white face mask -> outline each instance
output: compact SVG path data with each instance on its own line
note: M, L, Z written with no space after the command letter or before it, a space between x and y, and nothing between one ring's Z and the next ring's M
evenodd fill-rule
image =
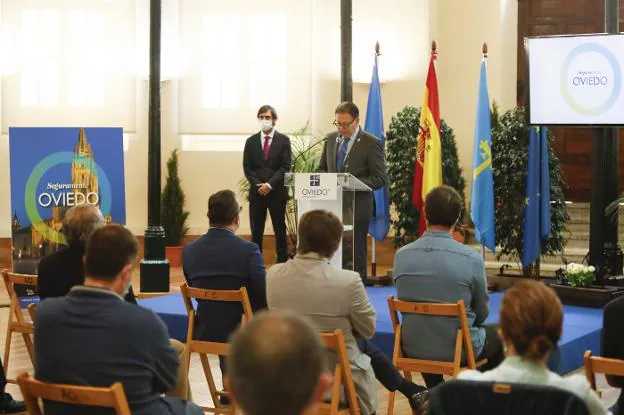
M262 131L270 131L273 127L273 121L271 120L259 120L259 125Z

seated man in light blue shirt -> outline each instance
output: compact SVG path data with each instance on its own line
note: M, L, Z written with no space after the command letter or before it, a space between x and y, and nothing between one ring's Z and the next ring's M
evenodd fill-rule
M468 322L471 327L471 334L474 351L478 359L488 358L488 363L480 369L488 370L497 366L504 358L502 346L497 334L495 325L483 325L489 313L488 304L487 281L483 260L476 251L455 241L451 234L462 212L462 200L456 190L448 186L440 186L431 190L426 197L424 208L427 222L427 231L417 240L401 248L395 255L393 273L398 298L405 301L420 302L455 303L463 298L465 303ZM460 322L456 319L410 314L404 316L402 345L406 356L420 359L453 361L456 333ZM422 373L428 389L444 381L442 375Z

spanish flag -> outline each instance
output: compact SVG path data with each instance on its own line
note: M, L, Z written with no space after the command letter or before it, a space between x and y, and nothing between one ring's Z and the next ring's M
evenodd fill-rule
M420 210L419 236L426 230L426 225L423 207L425 198L430 190L442 184L441 142L440 133L440 119L438 86L435 65L436 54L433 50L430 61L426 83L424 98L420 116L419 133L417 141L416 158L413 186L412 203Z

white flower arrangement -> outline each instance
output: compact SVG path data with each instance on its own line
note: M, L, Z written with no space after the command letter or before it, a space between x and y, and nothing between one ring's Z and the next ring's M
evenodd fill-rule
M567 278L570 283L573 287L587 287L594 281L595 277L595 267L590 265L590 266L574 263L569 263L566 267Z

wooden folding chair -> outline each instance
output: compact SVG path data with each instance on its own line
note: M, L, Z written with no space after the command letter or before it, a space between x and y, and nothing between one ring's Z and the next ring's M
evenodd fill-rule
M44 415L39 405L39 399L64 403L68 404L110 408L114 409L117 415L131 415L131 413L122 384L119 382L114 383L111 387L94 387L58 384L51 384L38 381L39 380L30 379L27 373L23 373L18 376L17 381L20 387L26 406L28 415Z
M402 370L407 378L411 380L411 372L416 372L446 375L454 378L463 369L474 369L486 363L487 359L476 362L465 307L464 301L460 300L456 303L420 303L395 300L393 296L387 298L395 336L393 355L393 362L398 370ZM453 361L434 361L403 357L401 341L402 329L398 313L434 316L455 317L459 319L460 325L455 338L455 351ZM388 414L392 415L396 392L390 392L388 404ZM462 350L465 350L466 366L461 367L462 355Z
M200 358L206 379L208 384L214 407L200 407L205 411L217 414L235 414L236 410L235 404L227 405L221 404L219 397L230 397L229 393L225 390L219 391L216 386L207 355L227 356L229 351L229 343L223 343L197 340L193 339L196 316L196 312L192 302L193 298L200 301L213 301L236 302L241 303L243 311L242 319L242 323L250 320L253 316L253 314L246 288L242 287L238 290L214 290L189 287L186 283L180 287L189 318L184 363L187 373L190 368L190 358L192 353L198 353ZM202 318L219 318L219 316L202 316Z
M584 354L584 364L586 375L592 389L596 391L600 397L602 394L602 390L597 389L595 375L597 373L604 374L609 385L615 387L621 387L611 381L610 376L624 376L624 360L618 359L593 356L591 350L587 350Z
M9 360L12 338L14 332L21 333L31 361L34 368L34 350L33 341L31 337L34 331L34 326L33 321L26 320L23 312L19 304L19 300L15 290L15 284L37 287L37 275L18 274L10 272L6 269L1 272L10 301L10 306L8 318L4 357L3 363L5 375L8 375ZM15 379L6 379L11 383L16 383Z
M330 403L323 402L318 405L318 414L327 414L331 415L340 414L360 415L360 410L352 374L351 367L342 330L338 329L330 333L321 333L321 338L326 348L331 350L336 353L337 358L333 373L333 383ZM345 392L347 408L340 407L340 399L343 388Z
M34 325L35 321L37 308L37 304L36 303L32 303L27 306L27 308L32 322Z

